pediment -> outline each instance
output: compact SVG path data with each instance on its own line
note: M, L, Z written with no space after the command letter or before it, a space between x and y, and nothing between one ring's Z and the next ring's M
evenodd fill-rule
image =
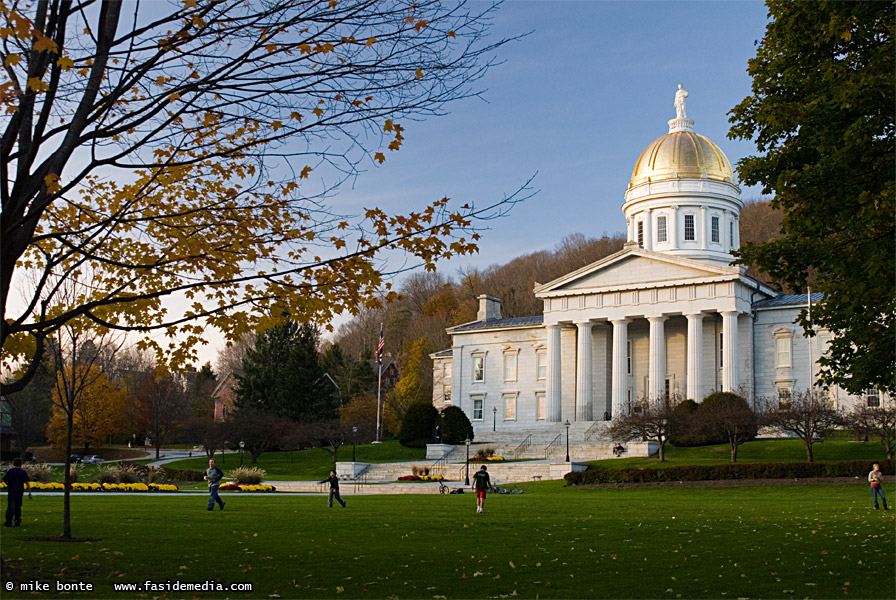
M625 250L541 286L535 290L537 295L553 292L613 288L670 282L682 282L738 275L738 269L734 267L727 267L676 257L640 249Z

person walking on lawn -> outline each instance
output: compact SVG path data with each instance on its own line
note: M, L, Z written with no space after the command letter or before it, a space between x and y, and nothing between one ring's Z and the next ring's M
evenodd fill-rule
M223 471L216 467L215 460L210 458L209 463L209 468L206 470L204 478L208 481L209 489L209 497L207 511L213 511L216 502L222 511L224 509L225 503L219 495L218 491L224 476Z
M871 488L872 496L875 510L879 510L878 497L879 496L883 504L884 510L889 510L882 486L883 480L883 475L880 471L880 467L879 463L873 463L873 470L869 473L868 478Z
M13 465L3 476L2 481L6 483L8 492L7 495L8 503L5 515L5 527L17 527L21 525L22 517L21 513L24 491L27 487L28 491L29 499L33 497L30 486L30 478L27 472L21 468L22 462L20 458L14 458Z
M321 484L330 483L328 504L329 508L333 508L333 501L334 497L345 509L346 503L341 497L339 491L339 480L335 471L331 470L329 477L317 483Z
M482 464L480 471L474 473L472 489L475 491L477 499L477 513L482 513L487 490L491 487L489 474L487 472L487 467Z

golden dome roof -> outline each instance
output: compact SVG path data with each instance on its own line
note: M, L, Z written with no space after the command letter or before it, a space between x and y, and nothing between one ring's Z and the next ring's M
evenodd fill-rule
M724 153L715 144L705 137L688 130L677 130L658 138L645 149L637 160L630 182L629 187L650 181L652 182L680 178L703 178L704 173L707 179L736 183L731 165Z

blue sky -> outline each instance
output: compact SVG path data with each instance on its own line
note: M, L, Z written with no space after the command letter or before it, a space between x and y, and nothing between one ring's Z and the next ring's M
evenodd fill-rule
M390 152L384 165L371 168L332 199L336 211L357 214L362 207L377 206L389 212L404 213L446 196L463 203L484 205L515 191L535 174L532 186L538 193L500 220L492 222L480 243L480 254L440 263L440 271L456 280L459 268L503 264L517 256L554 247L564 236L579 232L592 237L625 231L621 207L635 161L649 143L668 132L667 121L675 116L673 101L678 82L689 92L687 115L695 121L695 130L720 146L733 164L755 151L752 143L728 141L728 111L751 92L746 62L755 55L755 42L763 37L767 19L766 5L758 1L537 1L507 0L496 13L494 38L530 35L500 49L497 58L503 61L480 82L484 99L468 99L449 106L449 115L418 122L405 121L405 140L400 152ZM210 334L210 344L199 349L201 362L214 361L221 338ZM758 189L743 189L743 199L759 197ZM390 259L390 267L402 266L400 260Z
M509 0L496 12L495 37L531 32L527 37L502 48L498 56L504 63L492 69L482 82L484 100L468 99L448 107L451 114L421 122L406 122L406 139L400 152L388 154L387 163L362 175L352 187L340 190L337 207L378 206L388 211L410 210L443 196L482 205L513 192L534 174L536 195L490 226L484 235L479 256L456 259L440 266L446 275L455 276L459 267L503 263L519 255L552 247L567 234L580 232L592 237L624 231L621 204L635 161L649 143L668 132L667 120L675 116L673 101L678 82L689 92L687 115L695 120L695 130L717 143L733 163L754 151L752 144L727 140L727 112L751 92L746 62L755 55L755 41L762 38L767 20L765 4L755 1L533 1ZM743 199L758 197L758 190L744 189Z

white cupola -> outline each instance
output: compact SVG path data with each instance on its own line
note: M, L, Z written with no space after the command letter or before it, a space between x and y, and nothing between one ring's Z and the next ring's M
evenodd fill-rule
M739 248L739 218L743 205L731 165L722 150L707 138L694 132L694 121L685 115L685 99L688 94L680 85L675 97L676 118L668 120L669 132L651 143L638 158L626 193L623 210L627 225L627 242L649 250L717 264L729 265L734 259L730 251Z

